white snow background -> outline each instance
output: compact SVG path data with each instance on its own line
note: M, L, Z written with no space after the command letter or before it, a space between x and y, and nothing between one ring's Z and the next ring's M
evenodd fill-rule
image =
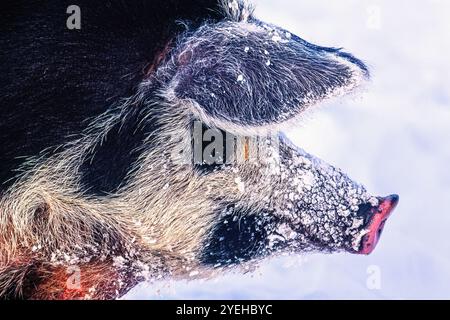
M360 256L343 253L331 255L317 254L300 257L284 257L264 261L255 272L243 275L238 273L225 275L217 279L185 282L166 281L153 284L142 283L124 298L131 299L406 299L450 298L450 0L398 0L394 1L382 0L258 0L256 17L281 26L310 42L320 45L342 47L367 63L372 70L372 79L367 91L358 99L345 99L319 108L303 125L286 133L294 142L309 152L344 170L355 180L362 183L375 195L400 194L400 203L387 224L375 252L369 256Z

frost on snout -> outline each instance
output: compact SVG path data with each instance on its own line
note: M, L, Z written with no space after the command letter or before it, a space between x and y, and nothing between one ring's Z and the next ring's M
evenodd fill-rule
M273 243L289 241L291 248L308 249L324 251L334 251L343 250L355 253L360 252L364 236L371 232L371 225L372 217L382 203L382 199L369 194L363 186L355 182L340 170L310 155L291 144L286 138L282 137L280 145L280 156L277 170L279 170L279 180L273 191L273 198L267 205L281 221L279 229L274 232ZM385 211L392 211L388 207Z

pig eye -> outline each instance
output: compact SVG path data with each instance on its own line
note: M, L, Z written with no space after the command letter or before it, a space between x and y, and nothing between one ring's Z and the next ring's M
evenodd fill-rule
M209 127L202 123L198 122L193 123L192 139L193 161L195 169L203 174L209 173L220 169L228 164L227 155L230 151L230 147L227 143L227 137L231 136L224 130Z
M215 128L208 127L208 125L196 123L193 129L192 140L193 160L194 166L199 172L206 173L213 171L235 164L239 161L244 162L249 161L250 157L250 137L240 137L240 141L239 144L236 136L224 130Z

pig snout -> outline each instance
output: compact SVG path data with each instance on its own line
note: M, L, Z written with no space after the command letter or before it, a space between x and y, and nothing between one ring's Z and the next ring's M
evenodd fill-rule
M361 241L360 248L356 253L368 255L374 250L379 240L385 225L385 223L397 205L399 201L399 195L391 195L383 198L379 198L379 204L374 207L361 207L359 214L365 217L366 223L366 228L367 234L364 235Z
M279 164L280 178L273 186L274 190L273 194L274 204L272 210L286 223L296 236L289 247L302 250L309 249L324 252L345 251L358 254L371 254L378 242L385 223L399 201L399 196L376 197L372 195L360 184L352 180L342 171L307 153L290 142L285 136L281 136L279 148L280 154ZM284 224L277 232L287 239Z

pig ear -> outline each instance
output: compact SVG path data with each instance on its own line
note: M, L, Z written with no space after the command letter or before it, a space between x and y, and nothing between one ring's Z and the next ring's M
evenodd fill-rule
M326 98L342 94L356 87L367 74L367 70L361 62L352 56L335 49L314 46L300 39L295 39L286 33L276 33L279 38L259 26L228 24L217 28L201 29L185 44L183 49L174 57L178 70L172 86L174 97L191 105L193 113L206 123L229 131L250 132L282 129L282 125L299 118L308 107ZM244 32L244 37L238 32Z

